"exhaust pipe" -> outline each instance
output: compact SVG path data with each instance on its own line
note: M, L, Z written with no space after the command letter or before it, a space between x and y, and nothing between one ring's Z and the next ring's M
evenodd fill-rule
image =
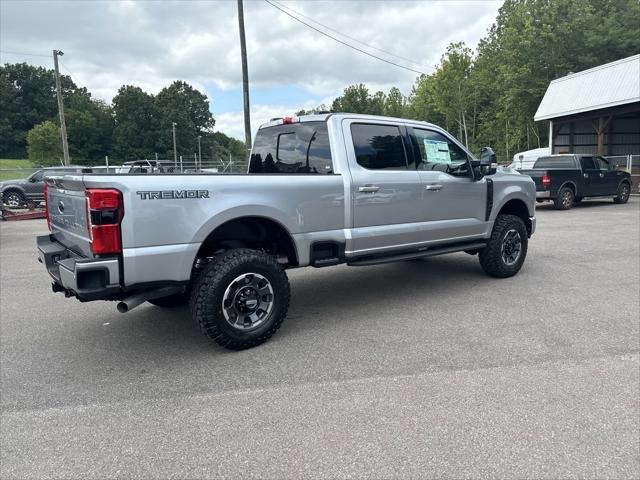
M186 287L178 286L170 286L155 289L139 293L131 296L119 302L116 307L119 313L126 313L143 303L149 300L184 292Z

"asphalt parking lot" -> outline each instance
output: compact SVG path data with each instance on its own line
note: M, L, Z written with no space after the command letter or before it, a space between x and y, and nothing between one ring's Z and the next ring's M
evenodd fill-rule
M475 257L463 254L371 267L291 270L292 302L288 319L272 341L249 351L231 352L220 348L196 331L185 309L164 310L147 304L121 316L113 303L82 303L51 293L49 278L36 259L34 237L46 231L45 221L4 222L0 225L1 257L1 478L172 478L176 477L347 478L434 477L477 478L640 478L640 198L624 206L607 201L588 201L567 212L538 207L538 229L522 272L510 280L497 280L484 276Z

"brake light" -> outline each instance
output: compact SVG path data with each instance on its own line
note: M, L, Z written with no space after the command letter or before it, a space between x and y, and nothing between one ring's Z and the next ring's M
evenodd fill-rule
M48 195L48 185L49 184L45 183L44 188L45 209L45 216L47 223L47 225L50 232L51 230L51 222L49 213L49 209L48 202L49 204Z
M289 116L285 117L283 117L283 124L287 125L288 124L292 124L293 122L293 117Z
M549 187L551 183L551 179L548 174L549 173L545 171L543 174L542 178L541 180L544 187L547 188Z
M87 216L91 250L95 255L122 253L122 248L120 224L124 214L122 195L118 190L112 189L87 189L86 194Z

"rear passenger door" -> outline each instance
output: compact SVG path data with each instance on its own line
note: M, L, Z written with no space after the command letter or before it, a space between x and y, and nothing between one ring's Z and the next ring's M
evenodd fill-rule
M351 177L351 208L347 220L353 227L351 232L352 240L347 247L348 252L363 254L374 254L383 250L393 248L408 248L424 240L415 223L424 221L420 207L422 192L422 185L414 164L408 153L410 148L407 140L405 127L396 123L380 121L374 123L358 120L344 120L343 128Z

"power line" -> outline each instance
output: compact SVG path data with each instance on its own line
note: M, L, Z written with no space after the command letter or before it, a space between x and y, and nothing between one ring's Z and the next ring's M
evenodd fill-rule
M59 59L59 63L63 66L68 73L74 83L78 86L82 88L86 88L84 85L77 81L70 69Z
M327 37L332 39L337 42L368 56L403 69L420 74L426 74L424 72L405 66L383 58L368 52L352 45L321 30L305 22L268 0L265 0L265 2L302 24Z
M419 66L425 66L420 63L416 62L413 60L393 53L366 43L356 38L343 33L312 18L306 15L280 3L272 0L274 4L276 4L294 13L299 16L307 19L314 23L323 27L324 28L367 47L381 52L393 57L406 61L414 65Z
M22 52L8 51L4 50L0 50L0 53L15 55L31 56L36 57L52 58L52 56L50 55L38 54Z

